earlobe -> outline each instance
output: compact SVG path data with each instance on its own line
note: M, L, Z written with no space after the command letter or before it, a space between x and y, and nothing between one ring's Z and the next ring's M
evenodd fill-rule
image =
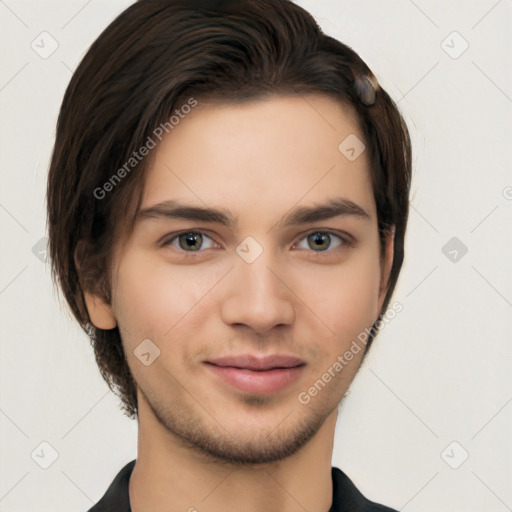
M95 327L105 330L109 330L116 327L117 323L111 307L105 300L98 295L85 291L84 292L84 297L90 320ZM80 265L80 259L83 254L83 247L81 241L79 241L74 254L74 259L77 270L79 273Z
M84 292L84 297L91 322L98 328L105 330L109 330L115 328L117 324L117 322L110 306L101 298L88 292Z

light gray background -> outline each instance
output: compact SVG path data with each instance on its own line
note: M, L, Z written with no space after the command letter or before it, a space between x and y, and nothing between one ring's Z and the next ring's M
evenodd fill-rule
M403 311L382 331L342 407L337 429L333 463L342 468L368 497L405 511L512 511L512 438L511 332L512 282L510 274L512 189L510 163L512 89L511 0L452 1L413 0L307 1L298 2L312 13L326 32L355 48L402 109L414 139L414 176L405 263L394 299L403 303ZM0 142L1 173L0 214L2 249L0 271L1 344L0 403L0 512L84 511L99 499L121 466L136 457L136 422L126 418L98 374L88 340L55 296L41 250L45 234L45 184L59 106L72 73L93 40L131 1L42 1L0 0L1 32L0 100L2 111ZM59 47L46 59L31 48L31 42L48 52L52 42L42 31L48 32ZM39 466L52 462L52 448L40 443L48 442L59 455L47 470Z

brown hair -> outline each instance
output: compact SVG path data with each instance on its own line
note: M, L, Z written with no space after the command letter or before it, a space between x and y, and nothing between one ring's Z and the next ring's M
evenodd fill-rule
M129 170L125 164L152 136L156 127L169 121L169 116L189 98L235 103L262 98L272 94L295 95L322 93L354 109L368 152L382 248L385 236L394 225L394 257L387 293L381 313L386 310L397 281L404 257L404 238L408 214L411 171L411 146L407 127L396 106L365 63L351 48L324 34L308 12L288 0L139 0L124 11L109 25L92 45L75 72L65 93L58 120L55 143L49 171L47 194L49 253L54 284L59 283L73 314L90 338L101 374L111 389L121 397L124 413L133 418L137 412L136 386L126 361L119 329L103 330L92 326L84 300L83 290L102 295L110 304L113 251L122 236L129 235L140 203L147 158L132 163ZM98 197L98 192L122 166L130 175L110 186L108 198ZM81 267L75 266L75 250Z

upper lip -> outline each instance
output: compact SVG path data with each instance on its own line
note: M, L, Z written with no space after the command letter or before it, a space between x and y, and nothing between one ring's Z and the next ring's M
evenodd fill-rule
M304 361L297 357L289 355L282 355L278 354L262 356L259 356L248 354L222 357L205 361L207 363L222 367L232 367L257 371L262 371L279 368L291 368L301 366L305 364Z

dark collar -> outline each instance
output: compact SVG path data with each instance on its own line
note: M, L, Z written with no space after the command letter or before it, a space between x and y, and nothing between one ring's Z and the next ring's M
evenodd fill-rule
M395 510L373 502L366 499L349 478L339 468L333 467L331 471L333 483L333 499L331 509L327 512L396 512ZM132 460L121 469L99 502L91 508L88 512L131 512L129 497L129 480L135 464L136 460Z

